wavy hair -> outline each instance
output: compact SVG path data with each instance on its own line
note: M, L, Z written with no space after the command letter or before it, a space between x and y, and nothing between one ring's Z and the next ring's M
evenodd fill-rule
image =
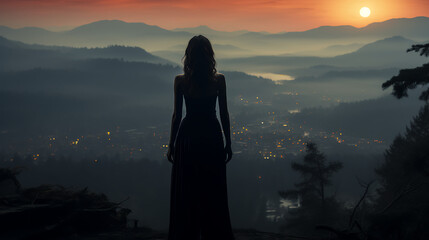
M216 62L214 56L214 52L211 43L205 36L199 35L191 38L189 42L184 55L182 59L184 66L183 70L186 79L190 80L191 88L195 86L202 86L206 85L211 80L213 80L216 73Z

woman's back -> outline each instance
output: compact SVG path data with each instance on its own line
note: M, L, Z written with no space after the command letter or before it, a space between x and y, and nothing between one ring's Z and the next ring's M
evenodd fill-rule
M178 75L182 78L181 83L181 90L183 94L185 100L186 112L187 116L199 117L208 116L216 116L216 101L219 94L219 82L220 74L216 74L215 79L213 80L206 80L207 84L204 86L192 86L192 83L188 80L182 75Z

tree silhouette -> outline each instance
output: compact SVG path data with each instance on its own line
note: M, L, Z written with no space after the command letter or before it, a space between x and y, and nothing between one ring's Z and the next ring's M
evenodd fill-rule
M407 97L408 95L407 91L410 89L414 89L419 85L423 86L429 83L429 63L416 68L410 69L404 69L400 70L399 75L393 77L389 80L382 84L382 88L385 89L390 88L388 87L393 86L393 90L392 94L398 98ZM420 50L420 55L428 57L429 55L429 43L422 45L423 44L414 45L406 51L408 52L412 51L419 52ZM422 100L427 101L429 100L429 88L422 92L419 98Z
M428 147L429 139L429 105L425 105L406 129L404 136L400 135L396 138L389 148L385 153L385 160L381 166L376 169L376 173L381 177L382 188L381 192L385 195L388 191L391 198L396 193L400 191L400 187L410 181L416 181L420 178L429 178L429 151Z
M390 147L385 153L385 160L381 166L375 170L381 178L382 187L378 190L380 195L379 200L384 199L384 201L394 198L404 187L407 181L412 182L419 181L418 177L429 178L429 152L427 145L429 142L429 106L427 102L421 109L419 113L406 129L404 136L398 135ZM392 94L398 98L407 97L407 90L415 88L418 85L424 85L429 83L429 63L417 68L401 70L399 75L381 85L385 89L393 84L393 90ZM411 51L420 52L421 56L429 56L429 44L424 44L414 45L406 51ZM429 97L429 88L420 95L420 100L428 101Z
M336 172L342 168L342 162L327 162L325 155L319 151L315 143L308 143L307 146L306 154L304 158L304 163L292 162L292 168L301 174L304 180L294 185L298 188L295 190L280 192L280 195L285 198L291 194L299 194L303 196L308 195L315 195L319 199L323 208L325 201L325 188L332 184L330 178L334 172Z
M407 128L404 135L398 135L385 153L384 162L375 170L379 178L380 186L377 190L378 196L375 203L375 211L369 233L380 237L380 239L426 239L429 234L429 221L427 217L429 214L429 193L427 190L429 186L429 106L427 101L429 100L429 89L426 89L420 96L421 100L426 101L426 104L421 108L419 113L411 122ZM407 97L407 90L416 88L419 85L423 86L429 83L429 64L424 64L423 66L412 69L407 69L401 70L398 76L393 77L382 85L383 89L393 85L393 90L392 94L398 98ZM406 51L420 52L420 55L429 56L429 44L423 45L414 45Z
M397 137L385 153L385 158L381 166L375 170L379 178L380 187L377 189L378 197L375 205L376 209L371 231L375 231L385 239L423 239L422 236L429 236L429 221L427 217L429 213L429 193L427 190L429 186L429 106L427 103L420 111L407 128L405 134Z
M300 173L302 178L301 182L295 184L296 189L284 191L279 191L279 195L285 199L297 198L301 203L296 212L291 214L294 218L290 219L288 224L284 227L287 229L292 229L296 232L302 233L312 229L312 231L317 224L324 224L328 223L334 225L339 219L339 203L336 201L334 196L327 197L326 192L326 187L332 184L331 180L332 174L340 170L343 166L341 162L328 162L325 155L319 151L315 143L308 143L305 157L304 155L303 163L293 162L292 165L292 169Z

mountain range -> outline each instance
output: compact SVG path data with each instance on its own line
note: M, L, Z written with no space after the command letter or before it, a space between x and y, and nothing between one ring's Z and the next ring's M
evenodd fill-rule
M274 56L270 55L224 59L218 63L220 67L228 70L233 69L246 72L250 71L271 72L282 74L294 75L293 72L298 73L298 76L313 74L313 69L306 71L297 71L297 69L308 69L317 66L325 66L338 68L367 70L368 69L393 68L405 68L423 64L427 60L417 54L407 53L406 50L412 45L418 42L399 36L395 36L389 38L383 39L364 45L357 50L350 53L340 55L333 57L299 56L280 55ZM316 70L320 72L320 68Z
M206 26L169 30L143 23L129 23L118 20L103 20L80 26L68 31L54 32L40 28L30 27L15 29L0 25L0 35L9 39L21 41L25 43L63 46L84 47L104 47L110 45L117 45L138 46L150 51L164 51L179 44L185 45L191 37L197 34L206 34L215 44L230 45L249 51L247 56L262 55L277 55L305 51L317 51L333 45L361 44L375 41L381 39L399 35L417 41L427 41L429 37L429 32L425 31L429 26L429 17L424 17L392 19L383 22L373 23L361 28L350 26L323 26L305 31L297 32L273 33L242 31L228 32L214 30ZM219 52L220 57L230 50L226 49Z
M24 70L38 67L49 68L54 68L62 66L70 66L74 60L91 59L122 59L128 61L137 61L150 63L175 65L177 65L167 60L153 55L143 49L138 47L131 47L114 45L103 48L82 48L66 47L50 46L34 44L26 44L16 41L12 41L0 36L0 50L2 53L0 56L0 70L4 71L7 70Z

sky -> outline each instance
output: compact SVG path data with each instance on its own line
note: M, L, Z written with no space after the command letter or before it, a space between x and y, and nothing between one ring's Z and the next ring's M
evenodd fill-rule
M0 25L17 28L28 26L36 26L56 30L63 30L100 20L115 19L131 22L142 22L152 25L156 25L168 29L206 25L218 30L230 31L243 30L275 32L294 31L301 31L325 25L352 25L358 27L363 27L370 23L383 21L393 18L408 18L420 16L429 16L429 0L280 0L0 0ZM371 15L366 18L360 17L359 10L365 6L371 8Z

